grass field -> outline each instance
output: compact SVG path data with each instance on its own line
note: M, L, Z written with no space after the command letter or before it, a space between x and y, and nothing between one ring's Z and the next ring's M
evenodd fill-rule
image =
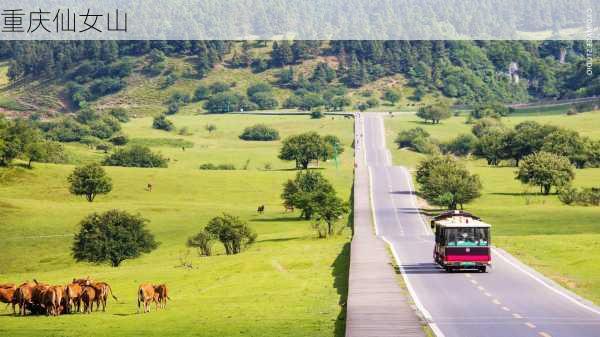
M514 178L516 169L512 167L489 167L483 160L464 160L471 171L480 175L483 186L482 196L465 207L493 225L494 244L505 249L525 262L559 282L563 285L596 303L600 303L600 271L597 267L600 263L600 207L564 206L555 195L544 196L536 194L537 190L532 187L528 188ZM470 126L464 123L465 117L454 117L437 125L423 124L412 113L396 117L386 119L386 129L388 146L392 151L394 163L414 168L424 156L408 150L399 150L394 146L393 141L398 131L420 126L427 130L431 136L440 140L448 140L461 133L470 133ZM529 116L516 116L503 119L510 126L528 119L578 130L583 135L600 140L600 110L575 116L557 115ZM590 169L576 170L575 186L598 186L600 179L600 169Z
M64 284L72 278L88 276L109 282L119 299L118 304L111 300L106 313L54 317L14 317L7 311L0 315L0 336L343 336L345 323L343 307L346 293L350 230L346 230L334 238L322 240L316 238L308 222L298 220L297 214L284 213L280 198L282 184L295 174L292 163L279 161L276 157L280 142L244 142L237 138L245 126L260 122L275 126L283 137L308 130L339 135L346 147L338 169L332 162L321 164L321 170L332 182L342 198L349 199L352 182L352 121L343 118L314 120L304 116L267 117L257 116L202 116L173 116L176 126L187 125L194 134L187 136L152 130L150 118L135 119L123 127L133 140L161 145L153 148L171 159L169 169L106 168L114 183L113 191L91 203L69 194L65 179L74 167L67 165L35 164L33 171L17 167L0 170L0 225L4 232L0 240L0 282L19 282L35 278L44 282ZM70 246L79 221L89 213L114 208L141 214L149 220L149 228L161 243L158 249L138 259L125 261L119 268L74 262L70 254ZM219 248L217 257L202 258L185 247L186 239L201 230L208 219L223 212L230 212L246 220L259 234L257 243L240 255L226 257ZM172 299L166 310L143 315L136 315L136 289L140 282L168 283ZM230 171L200 171L197 166L205 162L232 163L241 168L249 158L248 170ZM101 158L102 154L93 152L82 146L69 146L69 151L82 162ZM194 144L184 150L168 145L181 138ZM215 123L218 129L210 135L203 127L207 123ZM255 210L259 204L266 204L266 213L259 216ZM180 267L182 259L193 263L193 270ZM153 192L145 191L146 183L153 183ZM272 170L264 170L265 162L271 163Z

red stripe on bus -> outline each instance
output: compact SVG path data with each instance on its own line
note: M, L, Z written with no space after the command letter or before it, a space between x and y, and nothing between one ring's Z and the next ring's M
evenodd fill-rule
M482 261L486 261L486 262L491 260L491 257L488 255L447 255L445 258L446 261L453 262L459 262Z

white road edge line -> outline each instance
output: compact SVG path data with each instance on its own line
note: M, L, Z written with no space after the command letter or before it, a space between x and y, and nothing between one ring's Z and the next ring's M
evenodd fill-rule
M410 281L406 275L405 270L403 266L393 245L385 237L381 236L381 239L389 246L393 256L401 272L402 277L407 288L417 308L425 319L428 325L437 337L445 337L445 336L438 326L433 320L433 318L431 315L419 299L410 282Z
M372 176L371 167L367 166L369 182L369 197L370 201L371 215L373 224L375 231L376 236L379 236L379 232L376 219L375 212L374 202L372 188L373 183L372 182Z
M548 284L548 283L541 279L537 276L528 271L512 261L511 261L496 249L494 248L493 250L496 254L498 256L506 262L523 273L530 277L534 280L541 284L545 287L575 304L587 310L596 314L600 315L600 311L581 302L574 298L569 294Z

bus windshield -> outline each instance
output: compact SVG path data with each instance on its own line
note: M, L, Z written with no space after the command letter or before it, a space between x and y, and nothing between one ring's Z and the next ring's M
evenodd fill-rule
M489 243L489 228L470 228L466 227L464 228L446 228L446 238L447 246L487 246Z

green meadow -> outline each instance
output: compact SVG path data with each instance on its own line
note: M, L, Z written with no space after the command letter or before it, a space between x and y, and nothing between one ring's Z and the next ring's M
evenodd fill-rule
M187 126L191 136L151 129L152 118L134 119L123 127L132 142L147 144L170 159L169 169L149 169L110 167L105 169L113 180L113 191L91 203L69 194L66 179L74 165L35 164L31 171L18 166L0 169L0 224L3 233L0 239L0 283L9 282L16 283L33 279L54 284L63 284L75 277L89 277L110 283L119 302L110 299L107 312L46 317L13 317L9 308L2 313L1 335L24 336L343 336L345 323L343 305L346 297L350 231L344 218L340 235L329 239L317 239L308 222L299 220L299 213L285 213L280 197L283 182L295 175L294 164L277 159L280 142L245 142L238 138L244 127L258 123L265 123L278 129L282 137L311 130L324 134L335 134L344 142L345 150L337 165L333 162L321 163L319 170L330 180L342 198L350 199L353 171L352 120L339 117L314 120L306 116L189 115L171 117L177 127ZM160 243L158 249L138 259L125 261L119 268L75 262L70 254L73 234L84 215L116 208L140 214L149 220L148 226ZM187 238L200 231L210 218L226 212L242 217L258 234L257 243L239 255L226 256L217 242L217 256L202 257L185 246ZM171 300L166 309L148 314L136 314L136 289L141 282L166 283L170 288ZM85 162L102 159L103 154L79 145L66 147L73 162ZM229 163L236 165L236 171L202 171L197 168L207 162L218 164ZM217 130L209 134L204 128L207 123L216 124ZM265 204L265 214L257 215L256 207ZM153 185L152 193L145 189L148 183Z
M547 275L569 289L595 302L600 304L600 271L597 267L600 263L600 207L571 206L563 205L554 194L547 196L538 195L536 188L524 185L514 179L516 167L489 167L483 160L463 159L471 171L479 175L483 185L482 196L465 207L493 225L493 244L505 249L531 266ZM398 149L393 142L399 130L421 127L428 131L432 137L444 142L462 133L469 133L471 126L465 123L465 116L453 117L436 125L422 123L413 113L386 119L386 139L396 165L404 165L413 169L424 156L409 150ZM551 114L547 115L519 115L503 118L503 122L508 125L514 125L526 120L533 120L576 130L581 134L596 139L600 139L600 110L571 116ZM600 186L600 169L596 168L577 169L574 185L584 187Z

